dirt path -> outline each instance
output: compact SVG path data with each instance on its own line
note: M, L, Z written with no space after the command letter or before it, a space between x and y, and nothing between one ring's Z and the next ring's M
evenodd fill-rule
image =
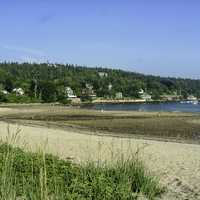
M80 161L90 159L97 161L99 159L113 160L120 155L128 156L139 148L140 148L140 155L150 169L156 174L160 176L163 184L167 186L169 191L162 199L200 199L200 189L199 185L200 181L200 146L198 145L163 142L143 140L123 138L106 137L93 135L86 135L73 131L56 130L54 129L42 127L31 127L19 125L9 125L8 129L8 123L0 122L0 136L5 141L9 129L11 134L15 134L20 129L19 139L17 143L21 146L25 145L27 149L36 150L40 147L45 148L47 152L57 155L64 158L71 158L76 161Z

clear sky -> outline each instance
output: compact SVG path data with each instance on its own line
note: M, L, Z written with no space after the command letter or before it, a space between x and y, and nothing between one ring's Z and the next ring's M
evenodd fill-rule
M200 78L200 0L0 0L0 60L34 61L37 62L48 61L52 62L71 63L92 66L101 66L117 68L149 74L157 74L167 76L176 76Z

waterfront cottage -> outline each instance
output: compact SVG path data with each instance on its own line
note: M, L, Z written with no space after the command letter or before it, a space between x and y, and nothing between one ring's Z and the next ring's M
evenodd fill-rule
M192 95L189 95L187 98L188 101L196 101L197 99L198 98Z
M138 93L139 95L143 95L144 94L144 90L142 89L140 89Z
M74 93L74 91L70 88L72 87L66 87L65 90L66 96L69 98L77 98L77 97Z
M115 94L115 98L118 99L122 99L123 97L123 96L122 92L118 92Z
M96 98L96 94L94 90L93 89L93 85L88 83L87 82L84 89L82 89L82 96L83 98L86 97L86 96L92 98L90 99L95 99Z
M10 93L6 90L1 90L1 93L5 95L9 94Z
M161 99L167 101L174 101L182 99L181 98L181 96L179 95L174 94L170 95L164 94L165 95L161 95Z
M13 93L14 93L18 96L23 96L24 94L24 90L21 88L15 88L13 89Z
M142 99L146 101L148 101L152 100L151 94L150 96L148 93L143 93L141 96Z

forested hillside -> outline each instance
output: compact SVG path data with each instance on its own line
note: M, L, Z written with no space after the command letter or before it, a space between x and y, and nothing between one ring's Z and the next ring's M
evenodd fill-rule
M22 88L24 91L24 97L18 97L18 101L24 100L27 101L33 101L52 102L61 100L65 98L65 94L64 93L65 87L71 87L76 95L80 98L83 94L83 90L88 86L85 85L90 84L97 97L101 97L110 98L114 97L116 92L120 92L123 93L123 97L139 98L139 91L142 89L152 95L153 99L159 99L160 95L167 94L181 94L184 98L191 94L200 97L200 80L196 80L179 78L173 78L145 75L133 72L128 72L121 70L101 68L90 68L81 66L44 63L43 64L17 63L0 63L0 91L7 91L10 96L11 97L7 98L5 92L0 94L0 101L15 101L16 99L12 93L14 88Z

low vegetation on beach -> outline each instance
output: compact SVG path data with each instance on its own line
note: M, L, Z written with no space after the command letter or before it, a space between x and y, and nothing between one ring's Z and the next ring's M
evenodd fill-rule
M123 200L128 199L133 200L143 196L149 199L153 199L158 196L163 192L163 188L159 184L158 179L151 175L140 160L135 155L130 159L125 160L121 159L112 165L100 162L96 163L88 161L84 163L75 164L68 160L62 160L50 154L44 154L41 150L37 153L25 152L19 148L13 147L7 143L0 143L0 199L10 199L14 200L21 199L42 200L59 199L57 200L68 199L97 199L114 200L119 199Z
M50 126L62 129L67 129L72 128L89 131L96 132L104 134L110 134L118 136L138 137L163 140L171 140L198 143L200 142L200 132L199 134L200 126L200 118L199 114L184 113L150 112L152 113L142 112L113 112L107 111L103 112L91 110L70 108L59 106L30 106L18 105L11 108L21 109L16 111L16 113L8 113L1 116L2 120L10 122L16 122L29 125L34 124L42 126Z
M152 138L162 140L174 140L179 141L183 140L200 142L199 124L192 123L190 122L191 118L185 117L177 117L169 116L157 117L159 116L153 117L137 117L131 116L133 117L114 117L110 119L104 119L86 120L82 119L78 120L71 120L67 121L67 123L80 126L95 131L101 131L105 133L110 134L114 133L120 136L136 136L146 138Z

